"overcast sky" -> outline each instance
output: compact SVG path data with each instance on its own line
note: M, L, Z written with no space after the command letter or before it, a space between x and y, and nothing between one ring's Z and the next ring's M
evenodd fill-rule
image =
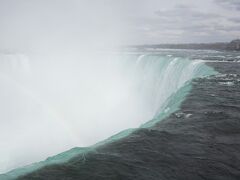
M139 43L145 42L146 43L167 43L171 42L175 43L190 42L210 42L229 41L232 39L240 37L240 0L203 0L199 1L195 0L149 0L147 1L142 1L142 7L139 12L136 10L135 18L132 19L132 26L136 34L139 36L135 41ZM136 0L134 4L138 4Z
M213 42L228 41L240 37L240 0L203 0L199 1L195 0L0 0L0 47L5 49L22 47L26 48L39 47L45 45L52 47L57 44L66 47L89 45L104 46L108 44L145 44L168 43L207 42Z

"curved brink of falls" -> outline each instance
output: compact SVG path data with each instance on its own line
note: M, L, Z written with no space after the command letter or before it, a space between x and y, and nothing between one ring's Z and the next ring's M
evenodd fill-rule
M161 120L177 110L187 94L191 89L191 85L190 83L192 79L217 74L214 70L206 65L200 60L195 61L182 58L154 55L147 55L125 54L119 55L119 54L107 58L107 64L100 68L100 73L104 74L103 72L108 68L113 70L105 75L101 75L101 79L104 84L104 77L107 84L107 97L109 94L111 102L116 104L116 109L123 108L124 103L131 112L126 111L136 123L131 124L127 118L123 116L123 124L120 129L116 129L119 133L105 140L84 148L74 148L70 150L49 158L44 161L20 168L16 169L5 174L0 175L1 179L12 179L20 175L28 173L46 165L57 163L62 163L81 153L85 153L93 150L100 145L108 143L119 139L125 137L135 130L140 125L141 128L147 128L152 126L157 122ZM1 69L0 80L2 84L9 88L13 87L23 94L24 94L41 107L44 112L56 119L60 118L55 111L54 101L50 103L42 99L41 92L46 97L43 90L36 93L30 84L29 81L23 81L15 77L5 69ZM11 67L22 70L27 74L31 70L29 62L25 58L19 57L25 60L20 62L21 69L17 64L16 57L10 59ZM121 102L116 94L116 87L121 89L118 93L121 99ZM59 127L66 127L66 122L61 122ZM117 86L115 77L116 77L118 82L123 83L119 87ZM109 74L115 75L113 79L108 79ZM71 126L70 128L66 130L67 133L72 132ZM115 116L104 116L104 118L112 118ZM137 109L130 109L131 106L137 107ZM109 113L105 109L100 109L106 113ZM137 119L141 116L143 119L139 121ZM98 91L105 90L97 87ZM113 131L109 131L108 138ZM92 99L94 100L101 101L101 99ZM106 92L99 95L103 96ZM112 80L112 86L109 86ZM85 84L91 87L91 84ZM114 111L113 113L120 112L118 111ZM103 138L107 136L106 135L101 137ZM95 139L98 141L102 139ZM95 81L99 79L94 79ZM62 133L66 132L58 132Z

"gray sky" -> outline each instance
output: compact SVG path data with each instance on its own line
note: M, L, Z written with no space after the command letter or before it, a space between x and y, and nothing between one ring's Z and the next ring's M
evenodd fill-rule
M20 47L24 49L37 49L44 46L51 49L60 47L67 48L88 46L89 47L125 44L185 43L186 42L213 42L228 41L240 37L240 0L203 0L199 1L193 0L0 0L0 49L19 49Z

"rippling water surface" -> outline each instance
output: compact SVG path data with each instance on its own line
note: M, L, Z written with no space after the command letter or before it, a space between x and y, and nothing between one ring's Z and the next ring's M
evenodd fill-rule
M156 62L148 57L167 57L169 64L177 58L176 62L180 64L184 63L188 66L195 62L200 62L214 69L216 71L210 70L198 71L199 75L193 80L191 84L184 86L178 86L180 89L168 96L167 105L162 104L159 110L160 116L154 116L153 120L137 129L125 131L107 141L105 141L93 148L76 148L49 159L39 164L16 170L2 176L2 178L14 178L19 175L19 179L110 179L152 179L156 180L163 179L178 179L182 180L191 179L197 180L204 179L218 180L223 179L240 179L240 142L240 53L234 52L200 51L184 51L163 50L151 52L133 52L138 55L137 63L144 61L138 58L144 54L146 63L144 74L148 73L149 64L157 66ZM166 72L167 66L164 73L170 73L166 80L169 84L179 77L174 75L182 65L180 65ZM150 79L145 83L157 83L154 74L148 74ZM173 111L169 111L169 103L173 108L176 102L181 102L181 106L176 106ZM157 86L149 95L162 90L161 86ZM184 74L178 75L184 77L185 72L188 76L191 71L180 71ZM157 97L154 96L150 104L153 105ZM171 84L166 89L172 89ZM162 121L156 120L158 117ZM49 166L44 167L47 163Z

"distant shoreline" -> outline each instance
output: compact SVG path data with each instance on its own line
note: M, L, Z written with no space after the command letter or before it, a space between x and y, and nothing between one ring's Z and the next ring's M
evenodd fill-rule
M195 43L177 44L163 44L145 45L138 45L126 46L129 48L135 48L139 50L144 50L149 48L158 49L185 49L202 50L219 50L236 51L240 51L240 39L236 39L238 40L234 40L229 43L229 42L210 43Z

